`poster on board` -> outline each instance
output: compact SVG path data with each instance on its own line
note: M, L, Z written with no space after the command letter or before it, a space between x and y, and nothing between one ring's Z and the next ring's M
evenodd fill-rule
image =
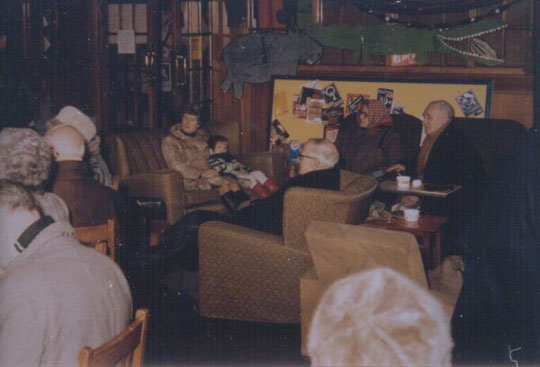
M454 107L457 117L489 118L492 89L492 80L467 80L463 81L447 80L415 80L339 79L274 77L273 82L273 97L268 124L268 142L270 150L275 143L282 144L295 140L304 142L311 138L335 137L335 126L325 127L337 123L350 114L356 112L365 99L380 99L392 114L406 113L420 118L427 104L434 100L446 100ZM279 120L279 130L287 133L276 140L275 128L271 123L277 119Z

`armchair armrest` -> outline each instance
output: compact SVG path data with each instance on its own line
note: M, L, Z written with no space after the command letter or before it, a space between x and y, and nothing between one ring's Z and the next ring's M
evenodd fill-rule
M287 170L286 157L280 152L259 152L257 153L250 153L239 156L240 163L241 162L255 170L259 170L263 172L268 176L273 175L279 185L282 185L285 181L287 177Z
M209 317L251 321L286 323L299 322L299 278L313 266L309 253L283 247L281 237L222 222L206 222L199 229L199 303L201 315Z
M127 196L138 196L157 197L161 198L165 201L167 213L167 219L171 224L176 222L184 216L184 193L182 176L178 172L171 170L163 170L153 172L137 174L125 177L120 180L120 188L126 191Z

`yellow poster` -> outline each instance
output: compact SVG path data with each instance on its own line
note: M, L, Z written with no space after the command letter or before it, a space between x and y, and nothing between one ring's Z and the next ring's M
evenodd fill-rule
M334 122L354 111L363 99L379 99L385 104L391 113L406 113L420 118L427 104L434 100L446 100L453 106L457 117L475 117L480 118L489 117L491 94L491 81L455 82L451 81L433 82L369 81L297 79L286 79L276 78L273 82L273 99L270 123L277 120L287 135L287 141L296 140L303 142L311 138L320 138L324 136L325 126Z

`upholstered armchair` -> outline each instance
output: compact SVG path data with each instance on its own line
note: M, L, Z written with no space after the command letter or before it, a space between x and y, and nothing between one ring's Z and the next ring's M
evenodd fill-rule
M183 217L185 213L198 209L225 211L219 200L219 194L217 190L203 191L185 191L183 185L183 179L180 173L168 168L161 151L161 142L165 134L158 131L141 131L114 135L109 141L111 156L111 166L114 173L120 177L120 189L125 191L128 197L147 197L163 199L166 205L167 219L170 223L174 223ZM287 172L286 165L286 156L280 153L272 152L263 152L261 153L252 153L240 156L241 161L254 169L260 170L275 177L277 182L281 183L285 180ZM235 154L238 150L238 124L234 122L216 123L208 129L212 133L219 133L230 138L231 153Z
M341 170L341 187L339 191L305 188L291 188L285 193L283 220L283 236L277 236L223 222L207 222L200 226L199 233L199 307L201 316L214 318L281 323L298 323L300 319L299 288L300 277L314 266L304 236L305 229L312 221L319 220L340 223L359 224L366 218L373 193L376 188L376 182L373 177Z
M306 339L314 312L324 292L332 283L355 273L380 267L390 268L406 276L420 286L427 289L428 285L418 244L414 236L409 233L376 228L360 225L356 226L326 222L312 222L306 230L305 235L314 264L314 267L301 276L300 283L301 327L301 354L306 354Z

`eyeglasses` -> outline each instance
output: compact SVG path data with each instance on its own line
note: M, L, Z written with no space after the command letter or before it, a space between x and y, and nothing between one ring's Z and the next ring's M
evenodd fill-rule
M317 158L305 155L304 156L301 152L299 155L299 158L310 158L308 159L318 160Z

